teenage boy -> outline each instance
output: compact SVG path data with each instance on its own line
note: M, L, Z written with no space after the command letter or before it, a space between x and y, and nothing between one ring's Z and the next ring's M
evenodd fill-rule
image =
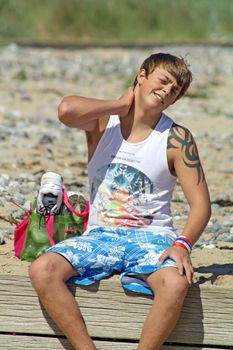
M90 191L90 212L88 229L82 237L75 237L59 243L34 262L30 268L31 281L43 304L53 319L67 337L76 350L92 350L96 348L86 329L78 306L66 285L66 281L71 278L79 284L89 284L116 273L120 275L122 284L126 288L155 296L154 302L144 324L137 350L156 350L160 348L176 324L189 286L192 281L193 271L190 255L193 246L202 233L210 217L210 202L207 186L194 139L189 130L182 126L175 124L163 111L185 94L192 80L191 73L184 59L168 54L161 53L152 55L143 62L133 85L118 100L102 100L76 96L65 97L59 107L59 120L69 127L82 129L86 132L88 148L88 168ZM174 187L177 177L187 199L190 209L187 220L182 232L177 236L173 228L170 204Z

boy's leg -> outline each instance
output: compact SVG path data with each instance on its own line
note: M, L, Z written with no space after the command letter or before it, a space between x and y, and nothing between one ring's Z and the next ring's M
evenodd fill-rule
M32 263L29 269L29 274L32 284L38 295L42 303L51 317L68 339L73 346L75 350L94 350L96 348L88 333L82 318L79 307L65 282L72 276L77 274L76 273L72 266L67 260L57 253L46 253Z
M166 267L145 277L145 279L153 291L155 296L154 302L146 319L143 327L140 341L137 350L158 350L168 337L178 321L183 303L188 290L189 285L186 276L179 275L177 268L171 267Z

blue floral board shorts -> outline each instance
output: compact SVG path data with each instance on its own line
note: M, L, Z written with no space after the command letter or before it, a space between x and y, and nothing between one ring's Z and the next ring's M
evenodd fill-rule
M71 277L70 281L80 285L88 285L115 274L120 275L120 280L123 287L129 290L150 295L154 294L146 282L140 279L140 274L149 274L162 268L169 266L177 267L176 262L168 257L161 265L158 260L163 251L170 247L175 239L170 235L153 233L155 232L133 229L128 229L99 227L93 229L81 236L72 237L65 240L48 249L47 252L54 252L61 255L70 262L73 267L77 272L78 276Z

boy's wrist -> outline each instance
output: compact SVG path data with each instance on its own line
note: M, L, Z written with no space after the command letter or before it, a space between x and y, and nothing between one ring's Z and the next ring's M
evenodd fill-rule
M191 242L186 236L182 235L180 235L180 236L176 238L172 245L173 246L179 246L185 249L189 252L190 255L192 251L192 246Z
M191 241L186 235L182 234L179 236L177 237L183 239L190 245L191 249L193 244L192 245Z

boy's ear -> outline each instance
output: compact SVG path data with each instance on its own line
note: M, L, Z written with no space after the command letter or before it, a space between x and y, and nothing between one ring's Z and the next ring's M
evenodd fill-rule
M146 73L145 69L140 69L140 70L137 76L137 81L139 85L140 86L143 81L146 77Z

